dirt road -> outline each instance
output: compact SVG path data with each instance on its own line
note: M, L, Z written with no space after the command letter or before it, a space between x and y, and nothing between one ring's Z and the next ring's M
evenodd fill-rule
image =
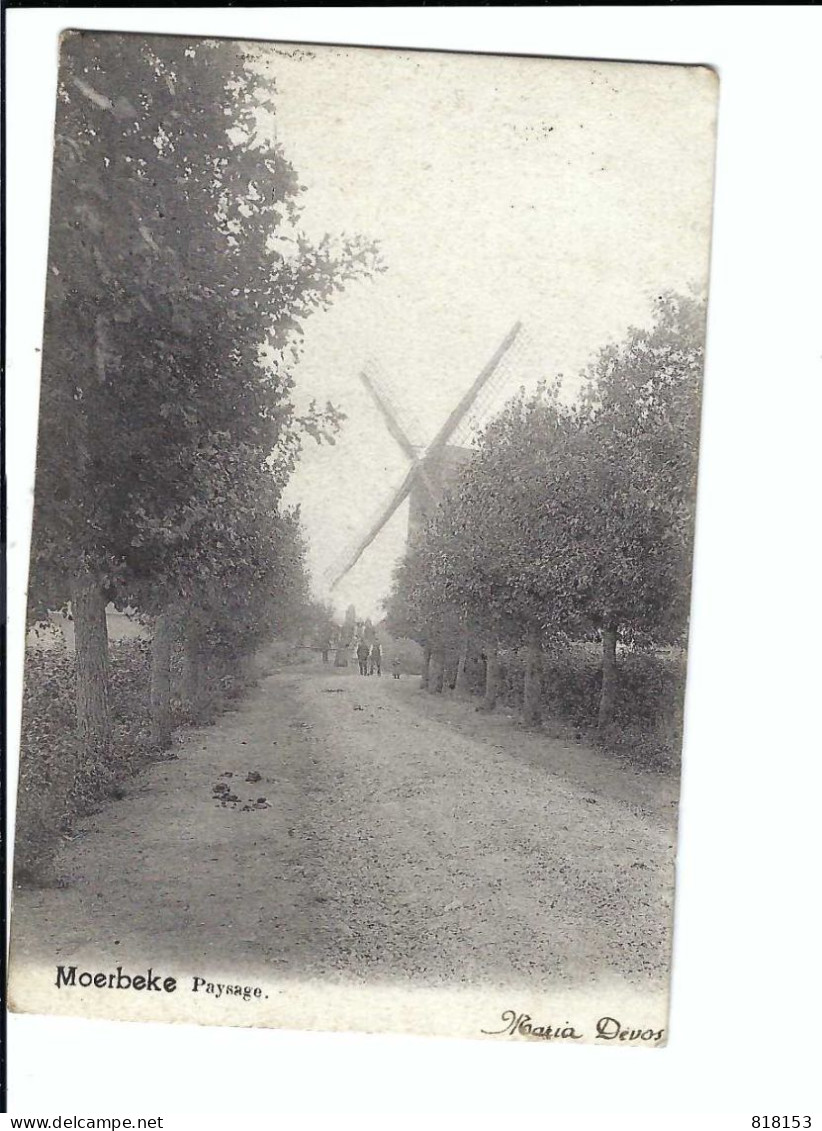
M185 733L177 760L156 765L129 784L126 797L86 820L66 850L63 868L70 885L61 890L19 893L15 906L15 956L35 961L93 963L124 955L130 963L181 961L189 970L229 960L234 968L339 981L386 980L406 975L423 984L528 982L549 989L616 976L638 987L660 986L668 964L675 825L674 785L664 779L621 768L594 750L521 730L502 714L488 719L469 704L419 692L417 679L367 678L314 665L269 674L242 705L210 728Z

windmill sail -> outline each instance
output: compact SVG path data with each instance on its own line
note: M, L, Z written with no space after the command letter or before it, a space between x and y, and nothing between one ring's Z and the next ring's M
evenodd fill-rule
M520 332L521 324L518 320L513 326L488 362L452 411L428 447L424 459L419 459L413 447L398 423L395 415L373 382L364 371L359 375L374 400L394 439L411 461L411 466L402 483L366 534L346 558L343 567L337 571L331 586L332 590L352 568L375 539L399 507L411 493L419 480L433 500L438 493L429 476L425 462L443 450L482 390L493 375Z
M417 457L415 450L406 434L397 421L396 414L383 391L378 388L375 382L366 370L360 372L360 378L374 401L383 418L390 433L405 455L412 461L416 461Z
M389 378L377 362L370 359L363 370L366 378L363 382L369 390L371 396L380 400L382 404L379 408L381 412L386 411L392 416L394 425L401 430L405 439L418 455L424 448L423 438L425 431L406 400L400 413L394 400L392 390L396 388L396 380ZM402 421L401 427L396 421Z
M487 382L482 387L450 438L448 443L463 447L474 447L479 431L501 411L514 392L525 384L535 387L545 372L545 359L541 349L534 344L523 327Z
M400 506L409 495L413 487L417 472L417 465L413 464L407 473L402 483L366 534L357 545L353 552L347 555L343 566L337 573L330 588L335 588L339 581L351 570Z
M513 326L492 357L460 400L445 422L428 448L428 453L434 452L445 445L460 423L463 417L470 409L473 402L499 365L505 355L513 344L521 328L521 324L518 320Z
M419 458L417 451L398 421L396 411L383 390L378 387L375 380L365 371L361 371L360 378L375 402L391 434L404 454L416 468L428 491L433 495L436 487L430 481L426 467Z

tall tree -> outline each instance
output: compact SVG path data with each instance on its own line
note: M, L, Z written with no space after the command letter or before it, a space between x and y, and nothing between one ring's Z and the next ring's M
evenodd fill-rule
M301 434L332 432L339 418L330 407L300 419L292 407L290 365L298 349L300 326L310 312L327 304L345 280L373 267L373 250L356 241L310 243L299 231L298 178L279 147L258 130L258 113L274 96L252 79L244 53L233 43L86 34L64 36L59 93L33 558L33 610L73 597L78 651L78 725L94 757L106 757L109 740L105 688L105 601L138 599L141 607L162 617L171 609L195 606L210 582L225 582L232 562L243 572L247 502L265 478L274 504L293 467ZM168 647L158 659L159 688Z
M578 428L566 451L562 495L567 535L558 564L566 589L573 594L575 606L600 631L603 655L599 722L604 728L613 720L617 691L616 645L618 637L641 633L661 643L682 642L687 628L695 505L705 310L704 304L692 296L665 294L657 299L650 327L632 329L621 342L604 350L590 368Z

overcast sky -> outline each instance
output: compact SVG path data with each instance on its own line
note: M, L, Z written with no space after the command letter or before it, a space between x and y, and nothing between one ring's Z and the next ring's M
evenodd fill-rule
M315 591L341 608L354 602L360 615L377 617L406 536L407 502L332 595L327 572L361 536L402 480L408 465L357 376L366 363L373 364L414 443L430 439L516 319L525 329L505 369L497 403L540 378L563 373L571 396L582 368L601 346L648 317L651 301L662 290L705 284L708 263L716 88L713 75L705 69L339 48L266 47L265 73L277 83L276 133L305 187L303 225L310 235L356 233L377 240L388 271L355 285L306 323L305 351L295 373L299 399L330 399L348 415L336 447L307 446L287 499L301 504Z

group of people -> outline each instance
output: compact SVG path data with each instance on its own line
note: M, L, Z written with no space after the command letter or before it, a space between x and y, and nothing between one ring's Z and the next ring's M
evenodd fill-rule
M381 675L382 657L381 646L377 640L370 645L364 641L360 641L357 646L356 651L360 675Z
M356 653L360 675L376 675L381 676L383 659L381 646L379 642L375 641L370 645L364 641L360 641L357 646ZM391 666L392 674L394 679L400 679L401 667L401 660L396 656L392 661Z
M383 656L380 643L376 640L369 645L366 641L361 640L356 644L355 652L360 675L376 675L381 676ZM323 641L320 647L322 658L324 664L329 662L329 654L331 647L331 641ZM396 656L392 661L391 666L393 678L400 679L401 669L401 660Z

